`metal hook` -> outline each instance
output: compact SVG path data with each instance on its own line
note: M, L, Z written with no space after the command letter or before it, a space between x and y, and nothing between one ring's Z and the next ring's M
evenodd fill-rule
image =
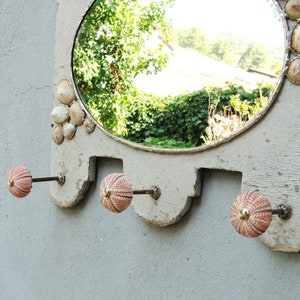
M157 186L152 186L152 188L147 190L148 189L142 190L133 190L133 194L148 194L153 198L156 200L159 199L160 195L161 195L161 191L159 187Z
M32 178L32 182L37 182L54 181L58 181L56 182L62 185L65 183L65 175L61 173L60 172L57 176L51 177L36 178Z

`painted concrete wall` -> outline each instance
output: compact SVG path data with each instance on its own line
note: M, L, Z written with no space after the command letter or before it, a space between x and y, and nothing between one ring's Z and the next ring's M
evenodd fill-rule
M21 0L15 1L1 0L0 7L0 109L1 113L0 174L0 299L24 300L45 299L214 299L300 299L300 258L298 253L291 254L272 251L257 239L246 239L237 234L230 224L228 208L240 190L240 174L220 171L207 171L204 175L202 198L194 202L191 209L178 224L164 228L157 228L142 222L130 208L120 215L112 214L103 209L98 200L98 181L92 184L86 198L74 208L60 209L49 201L49 187L47 183L34 184L31 194L26 198L20 200L12 197L6 189L6 172L13 166L21 163L28 167L34 176L48 176L50 171L51 120L50 115L52 105L55 21L56 3L52 0ZM106 161L101 161L98 175L120 169L118 164L108 165Z

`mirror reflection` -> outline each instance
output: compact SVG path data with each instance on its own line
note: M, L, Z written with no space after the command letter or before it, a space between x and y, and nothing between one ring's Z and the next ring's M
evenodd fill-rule
M196 0L96 0L88 11L79 28L75 39L73 51L73 75L79 93L86 107L97 122L112 134L134 142L154 147L173 148L187 148L210 144L223 139L241 128L264 109L277 86L282 69L284 53L284 32L281 15L276 1L266 0L249 0L245 7L245 1L233 0L202 1Z

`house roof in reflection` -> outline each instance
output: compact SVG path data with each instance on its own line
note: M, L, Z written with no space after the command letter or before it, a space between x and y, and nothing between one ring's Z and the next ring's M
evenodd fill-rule
M253 69L249 72L202 55L191 50L175 46L172 51L173 53L166 68L156 75L140 75L135 79L135 84L140 90L153 93L160 96L175 95L185 92L190 92L212 86L224 87L228 82L238 85L242 85L246 89L253 89L257 87L257 84L265 80L272 81L277 80L277 77L272 74Z

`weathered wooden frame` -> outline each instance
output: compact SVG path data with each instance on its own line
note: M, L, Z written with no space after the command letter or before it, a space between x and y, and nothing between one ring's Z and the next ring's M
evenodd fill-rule
M161 227L170 225L180 220L190 207L193 198L201 196L201 170L205 168L242 172L241 190L258 189L269 198L273 207L281 203L290 205L293 210L292 217L287 221L275 217L266 233L261 236L261 240L274 250L293 252L300 250L300 201L299 197L300 183L299 167L300 163L300 140L299 87L287 79L289 64L298 54L293 52L290 47L291 30L296 22L285 14L286 1L278 1L282 8L283 18L287 18L286 27L287 53L280 83L273 99L265 110L239 132L222 141L211 146L181 150L155 149L135 144L114 136L98 125L92 133L88 133L84 126L76 126L76 133L73 139L66 139L59 145L53 141L51 170L52 174L65 173L66 182L62 186L55 182L51 183L50 192L51 201L60 207L73 207L84 197L90 182L95 180L96 158L117 158L123 161L123 171L134 186L140 189L158 185L163 193L158 201L146 195L133 199L132 205L136 213L147 222ZM53 107L61 105L57 97L57 86L62 79L68 79L75 92L75 99L81 106L87 119L91 119L89 113L81 102L73 82L71 56L74 39L79 23L90 4L90 0L73 1L69 0L57 0L57 19Z

